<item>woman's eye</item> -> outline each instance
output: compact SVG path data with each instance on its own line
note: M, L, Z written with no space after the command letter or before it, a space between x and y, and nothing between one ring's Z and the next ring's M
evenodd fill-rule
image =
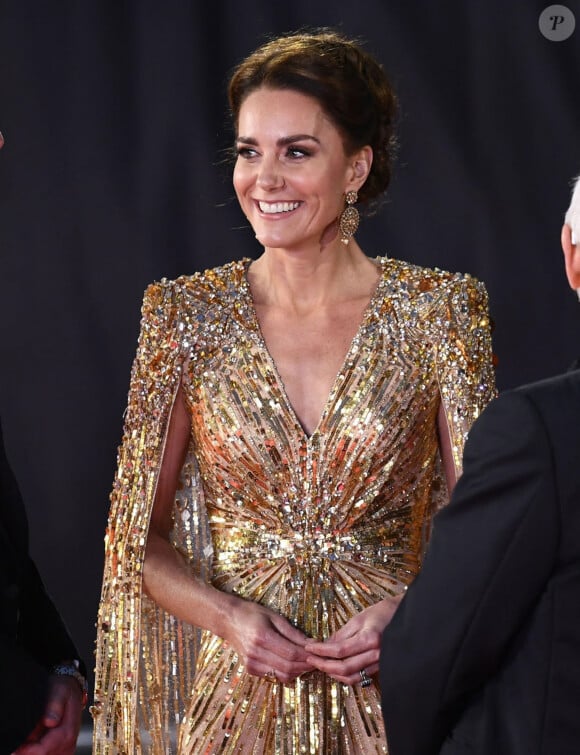
M310 152L304 148L298 147L289 147L287 151L287 155L292 158L300 158L305 157L310 155Z
M240 146L236 148L236 156L246 159L249 159L256 156L257 153L256 150L249 147Z

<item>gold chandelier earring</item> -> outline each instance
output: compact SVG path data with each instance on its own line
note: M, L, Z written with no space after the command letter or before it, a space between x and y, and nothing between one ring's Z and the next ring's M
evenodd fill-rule
M352 190L345 193L345 207L340 216L339 222L340 238L341 242L346 245L353 236L358 228L360 219L359 210L353 205L357 202L358 196L357 191Z

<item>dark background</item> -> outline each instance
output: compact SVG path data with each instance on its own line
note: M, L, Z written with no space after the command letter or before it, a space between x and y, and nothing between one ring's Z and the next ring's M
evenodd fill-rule
M227 119L225 88L230 68L269 34L309 25L332 25L364 40L390 73L401 100L400 151L388 200L378 216L364 221L357 237L368 254L386 254L422 264L471 273L486 282L490 297L500 390L563 370L579 354L579 307L564 278L559 233L573 178L580 170L580 0L565 3L575 14L579 26L568 41L550 42L538 32L538 15L549 3L530 0L451 0L443 4L425 0L331 0L180 2L173 0L0 1L0 125L7 142L0 156L0 408L8 450L25 497L31 523L33 553L90 667L102 564L102 542L144 287L154 279L192 272L260 251L234 199L226 153L232 138Z

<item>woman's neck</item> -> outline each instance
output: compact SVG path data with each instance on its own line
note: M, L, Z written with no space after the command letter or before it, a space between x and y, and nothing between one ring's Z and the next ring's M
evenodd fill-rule
M266 249L260 258L251 264L248 275L255 303L259 306L274 306L290 312L306 312L321 307L366 295L376 284L378 273L376 265L367 258L357 244L352 239L347 247L340 243L312 252L291 252L279 249Z

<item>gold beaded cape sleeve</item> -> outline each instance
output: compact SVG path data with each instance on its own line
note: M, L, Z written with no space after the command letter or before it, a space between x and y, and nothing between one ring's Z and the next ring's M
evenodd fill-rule
M448 283L448 294L441 302L435 315L430 318L432 326L441 323L443 336L435 348L437 367L437 379L450 440L452 457L457 478L461 474L463 449L469 429L486 405L496 394L487 292L484 284L469 275L455 274Z
M415 387L415 407L410 415L417 417L418 396L436 392L447 431L455 478L461 475L463 449L470 427L490 400L496 396L488 294L484 284L470 275L422 267L401 261L382 259L388 283L382 312L383 326L390 335L390 342L394 344L393 361L401 365L401 375ZM450 500L442 465L442 442L438 436L436 460L431 476L429 500L417 518L422 521L419 553L423 552L428 541L433 515ZM409 488L416 484L415 472L405 483Z
M93 755L136 755L147 752L168 753L173 751L171 742L190 691L198 636L194 628L177 620L155 605L141 590L142 566L149 522L172 406L182 373L182 368L195 339L195 308L183 314L183 289L178 282L163 282L149 286L144 297L138 347L131 373L130 388L105 540L105 561L102 594L98 613L94 704L91 710L94 720ZM195 572L204 575L208 541L201 488L194 455L188 452L176 497L172 541ZM175 670L179 658L179 674Z

